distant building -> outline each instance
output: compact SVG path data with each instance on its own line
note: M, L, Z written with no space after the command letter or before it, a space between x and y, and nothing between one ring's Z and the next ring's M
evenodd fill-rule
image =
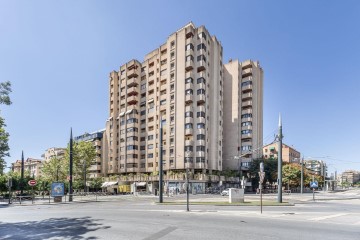
M49 161L52 157L56 157L61 158L65 156L66 148L63 148L54 147L47 149L44 154L43 153L41 157L44 158L45 161Z
M340 183L346 182L350 184L351 185L356 184L354 183L360 182L360 172L353 170L345 170L340 176Z
M282 151L282 160L283 162L292 163L300 163L300 152L293 148L285 144L283 144ZM276 142L267 145L263 147L263 156L265 159L274 158L278 158L278 143Z
M309 172L311 175L326 176L327 167L325 162L321 160L304 160L305 167Z
M35 178L41 176L41 174L42 160L38 159L28 158L25 160L24 161L24 176L29 175L35 177ZM16 162L14 163L12 163L12 171L15 172L21 173L21 160L16 160Z
M105 133L104 135L105 129L90 133L86 133L82 135L75 137L74 136L74 141L77 142L92 142L95 149L97 155L89 169L89 178L94 178L103 176L106 171L106 165L108 165L104 163L105 156L107 156L107 148L104 141Z

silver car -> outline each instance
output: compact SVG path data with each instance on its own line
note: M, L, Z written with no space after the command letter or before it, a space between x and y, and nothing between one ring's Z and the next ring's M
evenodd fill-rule
M221 196L228 196L229 194L229 188L227 188L221 192Z

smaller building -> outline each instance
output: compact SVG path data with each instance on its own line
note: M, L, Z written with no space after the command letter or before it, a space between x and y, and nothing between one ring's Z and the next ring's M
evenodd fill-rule
M360 182L360 172L353 170L345 170L340 176L340 181L341 183L346 182L352 185L356 183Z
M285 144L283 144L282 149L282 160L283 162L292 163L300 163L300 152L293 148ZM276 142L264 146L263 149L263 156L265 159L274 158L278 158L278 143Z
M45 161L49 161L52 157L56 157L61 158L65 156L66 148L65 148L54 147L50 148L44 151L46 152L40 156L43 158L44 158Z
M103 166L106 164L103 164L104 158L107 152L106 147L104 143L104 135L105 129L90 133L85 133L79 136L74 137L74 141L77 142L92 142L97 154L96 157L93 162L89 169L89 178L94 178L101 177L104 175Z
M41 176L41 174L42 160L38 159L30 158L26 158L28 159L24 160L24 177L26 173L27 174L35 178ZM21 173L21 160L16 160L16 162L12 163L12 171L15 172Z

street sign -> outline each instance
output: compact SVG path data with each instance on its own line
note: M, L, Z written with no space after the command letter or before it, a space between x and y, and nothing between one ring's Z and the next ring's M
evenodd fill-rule
M310 182L310 188L318 188L318 182L316 181L312 182Z
M36 180L29 180L28 183L28 185L33 186L34 186L38 183L37 182Z

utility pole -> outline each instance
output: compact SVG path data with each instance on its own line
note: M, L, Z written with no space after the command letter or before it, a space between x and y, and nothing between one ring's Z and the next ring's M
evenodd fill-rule
M21 179L20 183L21 191L21 196L23 195L24 183L24 154L22 150L21 166Z
M279 115L279 132L278 137L279 141L278 146L278 199L278 203L282 203L282 137L283 139L282 132L282 128L281 115Z
M187 163L186 170L186 186L187 202L187 210L189 213L189 166L188 168L189 164L189 159L190 151L186 151L186 165Z
M303 177L304 171L303 167L304 161L304 157L300 160L301 162L301 194L303 194Z
M163 135L162 118L160 118L160 151L159 168L159 202L162 203L163 203Z
M71 127L70 140L70 145L69 143L70 152L69 156L70 158L69 175L69 202L72 202L73 200L73 195L72 197L73 191L72 182L73 166L73 140L72 133L72 129Z

